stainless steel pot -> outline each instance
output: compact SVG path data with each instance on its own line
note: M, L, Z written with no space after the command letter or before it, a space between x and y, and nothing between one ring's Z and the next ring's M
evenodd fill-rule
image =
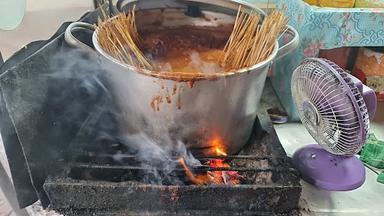
M120 127L122 133L128 135L142 132L155 141L160 145L165 145L171 142L183 141L188 147L205 148L215 145L220 141L227 152L236 153L245 145L250 136L256 116L258 106L269 68L273 60L281 57L297 47L298 43L298 33L290 26L285 34L291 35L291 40L280 49L277 41L272 55L266 60L252 67L233 72L203 76L195 80L175 80L161 73L153 74L148 71L138 70L131 66L121 63L104 52L99 45L97 38L97 32L92 25L78 22L70 24L65 33L65 39L70 44L88 51L93 50L78 40L72 35L72 31L86 29L95 31L93 35L93 43L96 50L101 55L101 61L108 70L106 74L113 87L113 91L116 101L122 112ZM239 1L217 0L200 1L196 0L179 1L175 0L127 0L119 3L119 8L126 9L130 8L135 4L137 11L147 11L141 17L137 12L137 20L139 28L163 28L179 26L199 26L220 27L233 24L239 5L243 5L246 8L253 8L263 12L248 3ZM196 17L186 16L185 12L191 4L200 8L203 16Z

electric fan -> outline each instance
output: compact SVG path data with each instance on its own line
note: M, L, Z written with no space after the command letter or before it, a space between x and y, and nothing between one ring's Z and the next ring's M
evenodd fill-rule
M311 58L306 60L293 72L292 83L292 92L302 123L313 137L320 145L308 145L295 152L293 156L293 163L301 174L303 179L317 187L322 189L336 191L344 191L356 189L364 183L365 179L365 169L363 163L353 155L359 152L367 139L370 119L374 116L376 109L376 96L374 91L361 83L361 81L346 72L334 63L325 59Z

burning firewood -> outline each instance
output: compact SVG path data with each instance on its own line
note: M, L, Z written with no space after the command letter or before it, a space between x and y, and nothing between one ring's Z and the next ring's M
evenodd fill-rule
M235 185L240 184L241 179L245 178L236 171L209 171L203 174L201 174L195 175L186 164L184 159L180 157L179 161L185 171L187 177L193 184L198 185L208 185L212 184L223 185ZM221 159L213 159L208 162L209 167L216 168L228 168L230 167L228 163Z
M179 161L185 171L186 175L190 181L194 184L199 185L204 185L208 183L209 181L208 176L195 176L186 164L184 159L182 158L181 158L177 161Z

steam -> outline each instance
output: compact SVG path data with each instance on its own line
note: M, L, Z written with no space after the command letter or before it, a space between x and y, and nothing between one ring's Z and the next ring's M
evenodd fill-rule
M173 70L172 65L168 62L166 63L160 67L160 70L166 72L173 72Z
M195 69L196 71L208 74L213 74L224 71L223 69L218 63L214 62L210 62L202 60L199 53L195 51L192 51L190 55L190 59L191 61L189 65L191 67Z
M189 64L185 66L192 69L195 72L203 73L211 75L216 73L220 73L226 70L218 63L218 60L207 61L203 59L202 58L199 52L193 50L188 54L189 60ZM180 72L175 70L170 62L166 62L165 64L159 64L158 68L160 71L169 72Z

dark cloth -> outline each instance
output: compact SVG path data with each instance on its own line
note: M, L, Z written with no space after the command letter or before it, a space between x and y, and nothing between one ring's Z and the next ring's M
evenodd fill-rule
M73 48L68 47L64 40L64 31L70 23L64 23L49 40L32 42L19 51L4 63L0 65L0 103L1 133L20 207L23 208L30 205L40 199L44 207L49 206L49 200L42 188L47 175L57 169L59 161L64 160L65 156L64 151L77 135L81 126L78 122L85 121L92 113L92 106L97 103L91 95L84 95L84 91L71 93L70 91L80 86L84 86L81 80L65 79L56 76L56 72L51 64L55 61L60 61L54 53L67 52ZM95 23L100 13L98 10L85 14L79 21ZM72 113L71 108L74 104L85 111L77 113ZM90 35L80 35L86 41L91 44ZM64 96L63 89L69 89ZM92 74L91 70L83 74Z

